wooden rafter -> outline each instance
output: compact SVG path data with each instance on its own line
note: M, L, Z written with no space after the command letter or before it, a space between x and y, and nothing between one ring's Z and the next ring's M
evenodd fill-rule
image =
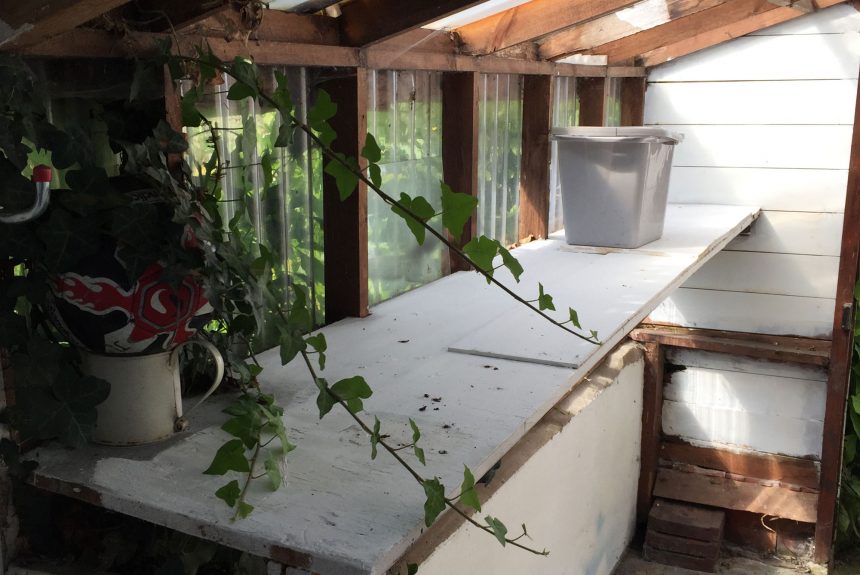
M570 29L559 32L548 37L541 41L538 51L539 57L551 60L594 48L646 30L660 26L669 22L722 4L726 0L644 0L623 11L615 12Z
M717 6L667 23L596 47L586 53L607 55L609 64L616 64L620 62L631 62L638 56L661 47L671 38L677 42L690 39L715 29L730 25L781 8L766 0L731 0Z
M218 37L243 42L247 40L275 41L308 44L339 45L339 30L335 19L326 16L297 14L278 10L266 10L257 28L251 31L243 21L242 14L237 10L230 7L213 14L183 30L187 34L198 34L211 37Z
M218 13L225 12L230 9L229 0L135 0L134 4L130 7L142 21L147 23L144 29L155 32L164 32L183 29Z
M0 46L20 48L33 45L64 33L128 2L130 0L29 0L25 2L3 1L0 5ZM5 40L2 33L4 28L8 29Z
M604 15L631 5L636 0L531 0L531 1L456 29L455 33L459 38L465 52L476 54L487 54L538 38L557 31Z
M658 65L709 47L715 46L741 36L802 16L805 12L790 8L780 7L728 25L721 26L687 39L669 44L641 54L637 61L639 65L650 67ZM820 8L840 3L832 0L824 0L818 3Z
M479 4L485 0L410 0L406 3L401 0L354 0L343 6L340 18L342 40L344 45L356 47L367 46L440 19L454 13Z

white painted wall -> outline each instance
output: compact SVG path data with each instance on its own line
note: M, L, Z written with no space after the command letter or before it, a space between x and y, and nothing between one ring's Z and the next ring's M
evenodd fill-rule
M670 201L681 203L723 203L761 206L764 212L749 236L736 239L651 314L651 319L696 327L829 338L833 316L842 223L860 55L860 13L850 5L837 5L652 69L646 94L646 123L685 133L686 139L676 150L670 188ZM665 390L663 429L666 434L679 435L695 443L800 456L820 456L825 384L824 372L734 358L690 351L671 354L669 360L687 368L673 375Z
M488 514L501 518L515 535L520 532L516 522L525 522L535 545L546 547L550 552L549 557L539 557L514 549L502 550L494 539L470 526L460 527L419 565L421 575L440 575L484 573L496 575L609 575L632 538L635 522L635 511L639 466L644 361L636 349L635 361L601 382L600 370L583 383L522 440L538 434L555 434L502 485L485 504L481 516ZM558 408L574 416L559 430L550 428L557 423ZM607 361L617 358L624 351L616 351Z

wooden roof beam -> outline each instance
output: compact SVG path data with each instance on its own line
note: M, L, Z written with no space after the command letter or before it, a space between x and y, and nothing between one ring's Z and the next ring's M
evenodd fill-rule
M31 46L64 33L128 2L130 0L29 0L25 1L5 1L0 4L0 46L9 47L22 47Z
M657 27L677 19L718 6L727 0L643 0L624 10L609 14L578 26L551 35L541 40L538 50L539 57L543 59L557 59L575 53L593 49L597 47L643 31Z
M341 36L343 45L357 47L368 46L435 21L452 14L482 3L487 0L410 0L406 3L401 0L354 0L342 6L340 19L341 23Z
M627 63L632 62L641 55L664 46L670 41L679 42L691 39L715 29L731 25L749 18L755 17L780 8L766 0L730 0L722 4L641 32L590 49L585 53L607 55L609 64Z
M805 14L802 10L783 7L778 8L726 25L717 27L691 38L669 44L641 54L637 61L639 65L650 67L658 65L709 47L715 46L735 38L796 18ZM820 0L816 2L816 9L828 7L842 2L844 0Z
M565 28L605 15L634 4L635 0L532 0L526 3L458 28L454 31L461 43L463 51L477 55L488 54L530 41Z

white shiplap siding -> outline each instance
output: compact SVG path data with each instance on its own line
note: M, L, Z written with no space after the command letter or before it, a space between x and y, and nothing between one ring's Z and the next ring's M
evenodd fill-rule
M657 67L651 71L646 96L645 123L685 133L685 140L676 150L670 188L670 201L680 203L720 203L761 206L763 213L749 235L736 239L658 308L650 318L693 327L830 338L860 58L860 13L850 5L839 5ZM688 369L674 375L666 390L663 431L701 443L800 456L820 454L823 382L796 367L786 366L777 374L753 375L736 370L737 358L709 356L690 352L671 359ZM760 388L782 391L761 395ZM725 405L726 393L735 398Z

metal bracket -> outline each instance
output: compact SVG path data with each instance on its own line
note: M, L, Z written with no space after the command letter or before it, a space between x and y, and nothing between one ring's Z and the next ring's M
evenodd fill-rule
M853 315L853 303L845 303L842 308L842 312L841 327L843 331L850 332L853 328L852 323Z

